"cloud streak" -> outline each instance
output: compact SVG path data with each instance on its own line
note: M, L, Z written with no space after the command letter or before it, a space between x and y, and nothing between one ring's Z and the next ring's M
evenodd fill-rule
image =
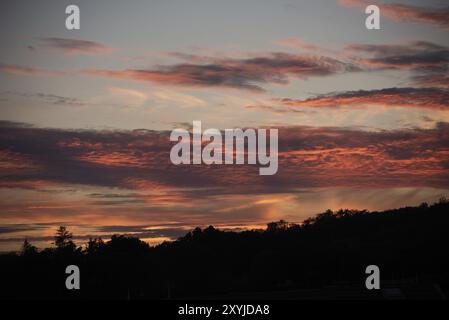
M318 108L331 108L345 106L349 106L366 107L372 105L378 105L392 107L398 106L401 107L439 110L449 110L449 91L439 88L418 88L407 87L403 88L389 88L374 90L366 90L350 91L331 93L302 100L288 99L281 99L277 101L286 106Z
M416 41L402 45L381 45L359 44L352 44L347 46L346 49L370 55L375 57L369 58L362 58L358 60L363 65L380 68L403 69L412 69L433 68L449 63L449 48L440 45L425 41Z
M351 64L327 57L307 55L296 55L284 53L272 53L264 56L242 59L216 59L212 62L204 63L185 63L161 66L151 69L100 70L95 69L85 70L84 73L97 76L113 78L120 78L151 82L160 84L175 85L189 87L220 87L246 90L260 92L264 91L262 85L267 83L282 84L287 84L290 77L297 78L304 78L316 76L326 76L345 72L358 71L357 67Z
M39 38L40 41L43 46L47 47L61 51L66 54L73 54L94 55L98 55L110 53L112 50L112 48L104 44L97 42L79 39L67 38L48 37L46 38Z
M38 99L46 102L51 104L65 106L73 106L77 107L81 106L85 106L88 104L83 101L77 98L58 95L45 93L31 93L21 92L7 91L2 94L16 96L33 99Z
M18 65L4 64L0 63L0 72L2 72L15 75L36 76L57 76L66 74L65 72L59 71L52 71L39 68L24 66Z
M407 44L392 45L354 44L346 46L347 50L363 55L355 57L355 63L365 70L405 70L412 73L411 80L414 84L422 86L432 86L448 88L449 60L449 48L441 45L426 41L414 41Z
M449 22L448 18L449 14L449 7L438 8L422 7L397 3L387 4L381 3L379 6L381 10L381 15L397 22L408 22L429 24L447 31L449 28ZM343 6L363 9L367 6L374 3L364 0L339 0L338 2Z

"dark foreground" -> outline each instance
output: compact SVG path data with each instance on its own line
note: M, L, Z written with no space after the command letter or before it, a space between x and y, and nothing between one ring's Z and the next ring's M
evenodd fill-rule
M21 254L0 255L1 282L2 286L1 295L2 299L84 299L256 299L440 299L449 296L449 202L443 198L439 203L378 212L343 210L336 212L328 211L308 220L302 226L281 222L270 223L265 231L225 232L209 227L202 230L198 228L176 241L151 247L139 239L121 235L113 236L110 241L104 242L100 239L93 239L83 248L77 247L71 242L69 233L61 229L55 240L57 247L38 251L30 244L26 243ZM379 266L381 273L381 290L367 290L365 286L365 267L373 264ZM67 290L65 286L65 268L69 265L77 265L80 270L81 290Z

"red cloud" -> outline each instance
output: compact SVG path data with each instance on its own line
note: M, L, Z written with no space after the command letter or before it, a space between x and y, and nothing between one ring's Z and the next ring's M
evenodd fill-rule
M432 129L399 130L377 132L343 129L290 127L279 129L279 170L276 175L268 177L258 176L258 166L195 165L175 166L170 163L169 154L171 146L168 132L146 131L142 132L124 131L119 132L62 130L7 126L0 128L0 150L4 150L5 158L25 158L33 164L35 170L9 170L8 166L0 168L4 186L36 185L32 181L49 181L63 185L89 185L141 190L185 190L178 196L200 198L210 195L219 195L292 192L298 188L335 186L380 187L412 187L416 186L449 187L449 125L443 123Z

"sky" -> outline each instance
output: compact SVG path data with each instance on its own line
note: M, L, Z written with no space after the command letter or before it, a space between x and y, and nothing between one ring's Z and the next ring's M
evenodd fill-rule
M449 193L449 3L445 0L421 1L375 1L353 0L279 1L258 0L222 1L101 1L32 1L19 0L0 2L0 251L18 250L25 237L40 248L50 246L56 226L65 225L74 233L79 244L94 236L108 237L115 233L136 235L152 244L175 239L196 226L238 230L264 227L266 223L281 219L297 223L329 208L335 210L342 208L378 210L435 201ZM173 165L170 161L170 132L175 128L191 128L193 120L200 120L204 128L275 128L279 130L279 170L274 176L260 176L255 165ZM74 3L80 7L80 30L66 30L65 7ZM365 9L370 3L380 7L380 30L367 30Z

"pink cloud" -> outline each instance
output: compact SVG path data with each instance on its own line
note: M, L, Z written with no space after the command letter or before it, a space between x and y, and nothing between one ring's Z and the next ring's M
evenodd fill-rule
M381 15L387 17L392 20L398 22L410 22L430 24L445 30L449 29L449 7L441 8L433 8L423 7L401 4L378 4L381 10ZM348 7L360 8L362 9L371 4L375 4L370 1L362 0L339 0L338 2L342 5Z

